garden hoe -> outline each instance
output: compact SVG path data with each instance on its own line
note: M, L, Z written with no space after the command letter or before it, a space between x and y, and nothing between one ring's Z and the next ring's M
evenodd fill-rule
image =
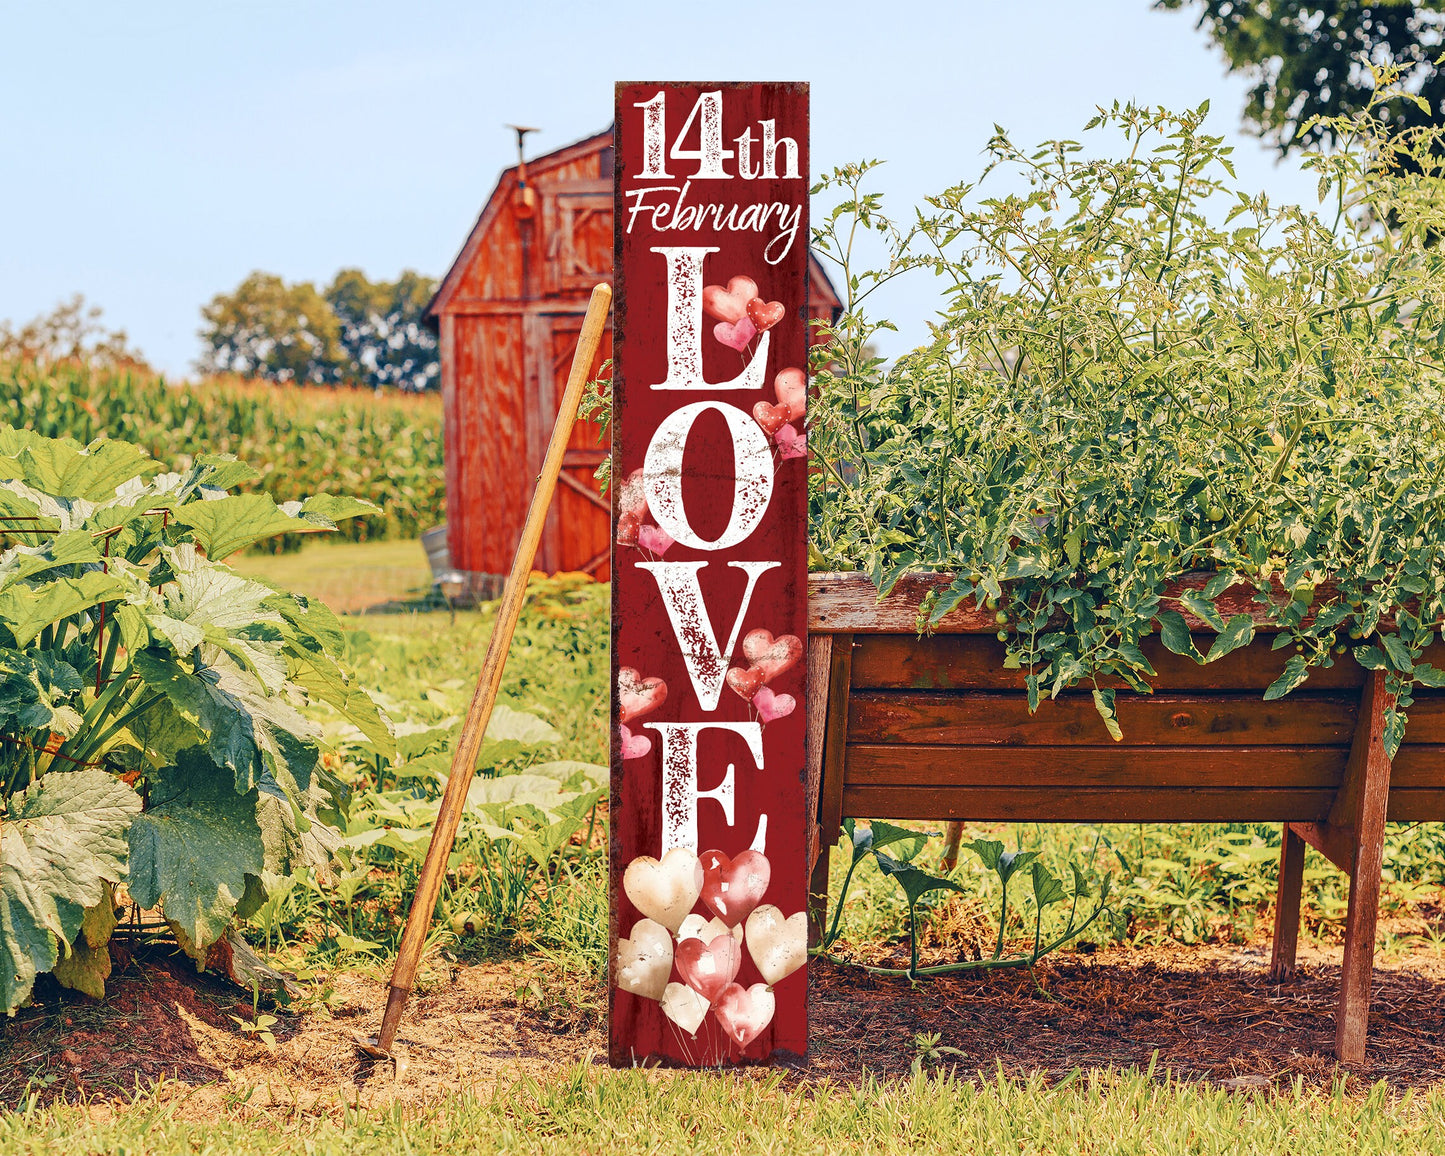
M380 1032L375 1038L356 1037L359 1049L373 1057L390 1059L398 1026L414 982L448 860L461 819L478 756L496 698L508 651L521 611L531 569L574 424L580 399L603 335L612 295L609 285L599 283L592 292L555 425L510 572L498 608L496 622L459 740L454 750L444 794L402 936Z

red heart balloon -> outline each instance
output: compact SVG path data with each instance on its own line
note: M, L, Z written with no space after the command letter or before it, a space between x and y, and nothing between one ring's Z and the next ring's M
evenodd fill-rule
M617 506L624 515L630 515L639 522L644 521L648 514L648 509L643 468L638 468L631 472L618 490Z
M662 679L655 677L643 679L635 668L621 667L618 672L617 683L620 721L625 723L656 709L667 699L667 685Z
M717 936L707 943L695 938L684 939L674 948L674 962L683 981L711 1004L735 978L741 963L743 949L732 933Z
M780 407L786 410L789 423L805 417L807 393L807 376L802 370L795 368L787 368L777 374L774 381L774 391Z
M750 701L765 681L764 672L756 667L747 668L733 667L728 670L726 677L727 685L744 699Z
M639 544L639 534L641 527L640 518L630 513L624 512L619 514L616 535L616 543L625 546L635 546Z
M741 1048L746 1048L770 1023L776 1007L775 997L765 983L756 983L746 989L734 982L725 988L714 1005L715 1017L729 1038Z
M760 628L749 632L742 640L742 650L752 667L762 673L764 682L768 682L794 665L802 656L804 647L800 639L792 634L775 637L769 631Z
M723 852L716 850L705 851L699 858L704 870L704 882L700 898L729 928L743 923L762 900L770 882L770 863L762 853L749 849L731 859Z
M786 315L786 308L780 301L765 302L760 298L753 298L746 307L747 316L759 332L763 332L775 326Z
M739 321L746 315L749 302L757 297L758 287L752 279L745 276L736 276L729 281L726 288L714 284L704 287L702 298L704 311L717 320L731 323Z
M788 423L791 415L787 406L775 406L765 401L760 401L755 404L752 412L756 422L769 436L773 435L784 425Z

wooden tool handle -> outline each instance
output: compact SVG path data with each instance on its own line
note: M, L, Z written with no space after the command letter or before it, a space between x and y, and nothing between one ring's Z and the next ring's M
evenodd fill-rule
M376 1050L389 1053L416 974L449 857L474 774L475 764L497 695L504 665L525 597L527 583L575 420L578 406L604 332L612 296L609 285L599 284L592 293L553 431L512 566L498 609L497 617L472 700L452 758L449 777L403 933Z

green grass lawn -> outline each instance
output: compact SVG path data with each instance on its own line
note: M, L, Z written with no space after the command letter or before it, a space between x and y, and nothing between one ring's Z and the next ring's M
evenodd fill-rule
M1106 1154L1299 1153L1311 1156L1445 1152L1445 1094L1393 1097L1381 1087L1353 1097L1338 1091L1233 1092L1216 1087L1182 1084L1151 1072L1082 1072L1051 1088L1038 1079L955 1078L940 1072L850 1086L800 1084L785 1072L705 1073L608 1072L580 1063L549 1080L527 1079L451 1096L423 1110L342 1111L333 1116L292 1118L283 1108L260 1112L237 1109L211 1120L186 1119L183 1106L147 1095L120 1109L102 1105L23 1111L0 1119L0 1153L126 1153L130 1156L171 1156L183 1153L418 1153L683 1153L890 1154L918 1152Z
M1048 1086L1042 1077L979 1074L964 1060L953 1077L947 1048L916 1062L914 1075L829 1079L792 1067L731 1072L612 1072L553 1035L556 1056L539 1076L536 1057L479 1084L465 1066L431 1099L365 1108L312 1096L304 1109L284 1106L301 1084L282 1043L263 1109L236 1085L201 1109L184 1083L156 1085L130 1100L22 1105L0 1118L0 1153L228 1153L477 1152L718 1153L957 1152L1008 1153L1445 1152L1445 1085L1412 1093L1352 1078L1328 1090L1329 1072L1305 1084L1261 1087L1173 1079L1163 1072L1093 1068ZM1092 934L1117 941L1226 942L1268 908L1274 859L1263 832L1191 827L1111 827L1105 841L1079 827L1019 825L992 831L994 837L1040 850L1061 871L1069 858L1098 853L1115 873L1132 864L1117 894L1129 917ZM561 737L529 758L606 762L607 592L604 586L538 582L513 646L503 685L506 700L545 719ZM395 720L422 727L463 711L494 621L492 606L472 611L359 615L346 618L350 662ZM480 954L516 969L519 991L539 954L566 958L577 979L570 995L594 1033L601 1011L606 930L605 852L594 847L580 862L563 919L462 942L439 926L437 944L464 962ZM237 558L235 567L353 611L406 597L427 582L425 558L416 542L353 544L321 540L292 555ZM328 924L347 920L330 896L300 887L276 919L290 954L277 962L314 966L319 974L363 966L379 979L389 970L413 864L373 858L371 878L357 895L376 954L363 960L338 949ZM840 955L864 958L896 947L904 909L896 885L865 863L846 911ZM967 856L958 871L971 892L932 919L934 952L959 950L946 919L961 926L997 910L987 875ZM1438 843L1401 833L1389 861L1412 866L1398 901L1438 895ZM889 1033L898 1073L920 1049L910 1030L874 1019L871 1031ZM1320 924L1338 916L1338 879L1312 882L1312 910ZM330 1023L336 1034L373 1027L370 1012ZM36 1061L17 1034L8 1059L19 1068ZM63 1075L66 1061L50 1056L36 1069ZM874 996L884 1008L894 999L886 985ZM891 981L899 1001L911 990L906 981ZM363 763L350 768L362 780L371 770Z
M431 578L426 556L419 541L407 539L357 543L319 534L306 542L299 551L276 555L256 553L241 555L228 560L232 568L246 577L260 579L321 600L338 613L355 613L383 604L417 598L430 588Z

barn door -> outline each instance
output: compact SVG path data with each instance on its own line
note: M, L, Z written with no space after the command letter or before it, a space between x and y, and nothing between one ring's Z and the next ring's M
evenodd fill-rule
M538 566L547 571L587 571L603 582L610 578L610 499L601 495L593 475L610 450L607 441L599 443L600 425L579 420L574 428L539 551ZM531 361L542 379L531 392L537 403L528 423L528 458L539 469L557 412L581 328L582 313L536 315L529 319L534 351ZM598 364L612 356L612 335L609 327L598 356Z

